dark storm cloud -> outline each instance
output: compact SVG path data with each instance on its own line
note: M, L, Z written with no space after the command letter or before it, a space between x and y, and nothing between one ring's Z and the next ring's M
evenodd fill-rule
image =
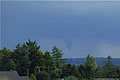
M110 44L110 46L115 47L120 45L120 36L119 38L120 30L120 22L119 24L120 18L120 12L119 10L120 6L120 2L44 2L38 1L34 2L28 1L18 1L4 2L3 0L2 5L2 46L6 45L11 49L19 42L23 42L30 38L33 40L37 40L41 47L43 46L43 50L47 49L51 49L53 45L58 45L58 47L62 48L65 53L65 57L76 57L80 55L83 55L80 57L85 57L89 52L96 56L100 54L102 55L99 56L106 56L107 54L105 55L101 54L101 50L105 50L101 49L101 45L106 45L107 48ZM118 50L119 52L119 48L117 48ZM116 57L116 55L113 56ZM86 53L84 54L81 53Z

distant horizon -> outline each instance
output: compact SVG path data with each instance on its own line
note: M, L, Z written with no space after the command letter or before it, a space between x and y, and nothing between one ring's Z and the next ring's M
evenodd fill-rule
M113 57L111 55L108 55L108 56L103 56L103 57L100 57L98 56L98 57L93 56L94 58L104 58L107 59L108 56L111 56L113 59L120 59L119 57ZM68 58L68 59L77 59L78 58L79 59L79 58L84 58L85 59L87 56L86 57L73 57L73 58L72 57L64 57L64 53L63 53L63 58ZM3 49L4 47L6 47L7 49L11 50L11 51L14 51L15 48L13 50L12 49L7 48L7 46L4 46L1 49ZM40 48L39 50L43 51ZM53 50L51 49L50 53ZM90 53L87 53L90 54L92 56ZM43 53L45 53L45 51ZM56 47L58 47L56 46ZM21 44L22 45L22 44ZM39 45L39 44L38 45ZM47 51L47 50L46 51Z
M113 57L110 55L106 56L100 57L99 56L97 57L93 56L94 58L103 58L107 59L108 56L110 56L114 59L120 59L119 57ZM72 57L74 58L70 57L64 57L64 53L63 56L63 58L75 59L79 58L77 59L81 58L85 58L84 59L88 56L84 57ZM13 51L14 51L15 47L14 49L10 49L6 47L8 46L4 46L1 48L0 49L3 49L5 47L10 50ZM41 48L40 50L42 51ZM87 54L90 54L92 56L90 53ZM44 51L43 53L45 53ZM51 50L52 50L52 49L51 48ZM47 51L47 50L46 49L46 51ZM51 52L51 51L50 50L50 52Z

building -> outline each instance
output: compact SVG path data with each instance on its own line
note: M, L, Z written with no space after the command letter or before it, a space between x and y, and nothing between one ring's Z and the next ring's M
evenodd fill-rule
M29 77L27 76L19 76L17 72L15 71L0 71L0 80L29 80Z

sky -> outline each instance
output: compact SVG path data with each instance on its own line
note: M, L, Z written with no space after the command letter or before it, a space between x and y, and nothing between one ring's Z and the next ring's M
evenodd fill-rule
M82 58L86 57L89 53L93 56L98 57L106 57L110 55L115 58L116 58L120 57L120 36L119 38L120 30L120 2L118 1L12 1L6 0L8 1L2 1L1 4L1 48L6 45L8 49L14 50L16 45L19 43L23 43L27 41L30 39L34 41L35 39L37 42L39 46L40 44L40 49L44 52L47 50L51 51L52 47L55 45L59 48L63 50L64 56L64 57L69 58Z
M0 50L1 48L1 7L2 5L0 5ZM0 3L1 4L1 0Z

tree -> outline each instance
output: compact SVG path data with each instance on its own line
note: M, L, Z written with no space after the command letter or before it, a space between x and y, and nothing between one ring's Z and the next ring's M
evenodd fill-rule
M26 42L26 46L28 49L29 54L29 58L31 62L30 69L30 73L33 73L35 68L38 64L39 63L38 58L36 60L36 57L40 56L39 57L41 56L37 55L42 52L39 52L40 46L37 45L36 41L31 41L30 38L28 42ZM37 63L36 64L36 62L37 62Z
M109 59L103 63L105 64L103 68L104 70L104 77L109 78L113 78L116 74L116 70L115 66L112 62L111 59L112 61L112 57L110 56L109 55L107 59Z
M103 68L99 65L98 65L95 71L95 77L98 78L103 78Z
M35 70L35 67L40 67L40 71L46 70L45 69L45 61L43 53L41 51L37 51L39 52L34 53L34 55L31 60L32 64L32 65L34 68Z
M85 66L82 64L81 63L79 67L78 65L78 70L80 74L82 79L86 77L85 74Z
M117 74L117 78L119 78L120 80L120 67L117 66L116 68L117 70L116 69Z
M63 72L62 77L67 77L72 75L72 64L64 64L62 67L62 72L63 70L62 74Z
M27 68L28 70L31 62L29 59L29 53L28 49L25 44L25 42L23 45L19 44L17 45L15 50L14 51L13 55L12 55L14 60L17 65L16 69L18 73L20 76L24 76L27 75Z
M46 51L44 56L46 69L46 72L48 72L48 77L49 79L47 80L50 80L50 76L52 70L53 72L55 69L55 64L53 59L51 55L50 56L50 52Z
M13 60L11 55L14 53L5 47L1 50L0 51L0 71L6 71L15 70L16 66L15 62Z
M56 67L58 68L63 64L64 64L66 59L62 58L63 56L62 50L58 49L55 45L52 50L52 54L53 58L55 61Z
M36 75L37 80L48 80L48 75L49 75L46 71L42 71Z
M44 57L45 61L45 65L47 70L46 70L48 73L54 70L55 70L55 63L52 57L53 56L51 56L49 51L46 51Z
M94 57L92 55L91 57L89 53L87 57L86 56L85 68L86 72L85 70L86 74L86 78L89 79L95 78L94 77L96 66L96 61Z
M80 74L78 70L78 69L75 64L73 64L71 70L72 75L78 78L80 78Z
M57 80L61 78L62 73L62 69L56 68L53 72L52 70L50 77L52 78L49 80Z

